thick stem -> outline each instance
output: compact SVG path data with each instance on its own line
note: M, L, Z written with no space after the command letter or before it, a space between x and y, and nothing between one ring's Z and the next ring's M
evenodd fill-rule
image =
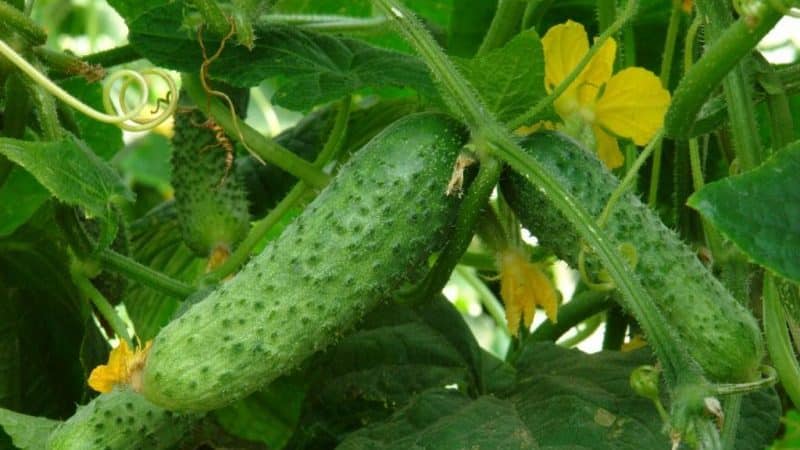
M606 314L606 326L602 349L607 350L620 350L624 342L627 332L628 320L622 308L618 304L608 310Z
M490 51L501 47L513 37L519 31L527 4L524 0L499 0L495 15L488 31L477 53L478 55L482 55Z
M4 1L0 1L0 27L17 33L21 36L32 46L42 45L46 42L47 38L46 32L20 10Z
M767 349L782 386L796 408L800 408L800 366L795 356L787 326L785 311L780 299L774 276L768 273L764 276L763 303L763 322Z
M105 269L119 273L137 282L177 298L182 299L189 296L195 292L195 288L179 281L171 278L160 272L156 271L110 249L104 249L96 256Z
M15 112L12 114L5 114L3 118L3 136L5 137L18 139L23 137L26 128L30 110L30 103L23 79L20 74L12 73L7 77L5 86L5 110ZM0 155L0 187L4 184L13 169L14 164L4 156Z
M558 311L558 319L556 323L548 321L543 322L526 340L525 346L530 342L548 341L555 342L564 334L572 328L593 316L604 311L614 304L609 299L609 293L591 290L586 290L576 294L574 298L560 307Z
M75 285L83 296L87 297L94 306L100 315L107 321L111 328L118 337L125 340L129 346L133 346L132 340L125 323L117 313L113 306L109 302L85 276L81 274L76 270L72 270L72 280Z
M527 29L532 27L539 28L542 19L547 11L553 4L555 0L529 0L528 5L525 11L523 21L523 29Z
M272 163L311 186L315 188L323 188L331 178L311 163L301 158L272 140L265 137L235 116L230 113L232 112L216 98L209 98L208 94L204 91L198 76L184 73L182 77L184 88L196 105L209 105L208 113L224 130L228 135L241 142L255 154L261 160Z
M76 56L61 52L48 49L44 47L39 47L34 50L36 54L41 60L51 71L55 71L68 77L77 75L85 78L90 82L98 81L104 78L106 74L104 68L100 66L91 64Z
M129 44L122 46L88 55L82 58L85 63L100 66L106 68L135 61L143 58L134 47Z
M794 120L785 86L773 67L762 58L760 76L767 95L767 106L770 123L770 127L773 151L780 149L794 141L795 137L794 128Z
M760 4L757 18L741 18L726 29L706 52L692 67L681 81L674 93L670 107L667 112L665 120L665 130L668 137L683 139L690 137L695 120L707 97L742 58L749 54L757 44L774 26L783 15L765 3ZM755 26L751 24L750 20L756 20Z
M330 161L338 158L344 144L347 131L347 126L349 121L351 108L351 98L348 96L339 103L339 105L333 127L323 148L314 162L314 166L321 169Z
M721 437L723 450L735 450L736 437L739 423L741 418L741 414L742 394L735 394L728 397L724 400L724 423Z

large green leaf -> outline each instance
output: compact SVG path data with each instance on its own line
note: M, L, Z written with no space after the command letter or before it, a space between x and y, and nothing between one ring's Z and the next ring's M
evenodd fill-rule
M477 395L484 392L489 381L484 379L484 359L495 360L485 365L495 369L504 364L481 350L458 312L442 297L416 309L390 304L385 305L368 315L355 333L308 364L312 369L307 376L310 382L303 417L291 448L331 448L347 433L366 424L384 420L397 409L402 407L416 395L428 389L449 386L461 392ZM507 371L497 370L491 371L513 380L513 371L506 365Z
M797 175L800 171L800 140L794 144L780 151L760 167L744 174L725 178L707 185L690 198L688 204L697 210L754 261L796 282L800 282L800 208L800 188L797 183Z
M297 110L306 110L316 105L334 100L367 87L410 87L427 96L434 97L436 92L426 66L416 57L370 46L362 41L319 34L293 28L276 26L260 32L252 50L239 46L228 45L220 57L210 68L210 76L239 87L251 87L268 78L281 77L282 83L272 99L276 104ZM175 3L148 11L130 23L130 41L140 53L158 65L177 70L191 72L198 71L203 60L200 47L194 34L181 29L181 4ZM204 45L211 50L216 49L220 43L209 36Z
M545 96L543 48L538 35L531 29L518 35L503 47L462 63L461 67L465 75L482 96L488 108L494 112L499 120L504 121L512 119L531 108L539 99Z
M6 409L0 408L0 431L4 430L12 439L15 447L21 450L40 450L46 448L47 440L50 434L62 422L45 418L20 414Z
M105 218L108 223L112 222L110 205L125 200L132 201L134 197L111 167L104 162L80 141L74 138L68 138L58 141L39 142L0 138L0 152L29 172L58 199L65 203L82 207L90 216Z
M41 206L50 198L50 194L31 174L20 167L15 167L6 181L0 188L0 237L9 235L30 219Z
M85 142L90 149L104 160L109 160L123 147L122 132L119 127L98 121L80 113L75 113L73 117L78 128L80 138ZM103 110L102 93L102 83L88 83L84 78L74 77L61 82L61 87L83 102L97 110Z

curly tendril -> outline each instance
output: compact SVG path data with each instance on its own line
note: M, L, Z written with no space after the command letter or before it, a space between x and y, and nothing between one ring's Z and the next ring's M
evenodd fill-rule
M164 69L152 68L136 71L125 69L114 72L105 80L103 88L103 101L105 113L98 111L82 102L54 83L4 42L0 38L0 53L21 70L26 75L50 93L68 105L91 118L101 122L112 124L128 131L144 131L154 128L166 120L176 110L178 103L178 89L176 83ZM166 106L162 109L159 104L155 115L148 117L141 117L141 113L148 104L150 89L146 77L157 77L166 82L169 90L166 99ZM137 101L130 104L126 99L126 94L131 85L136 85L140 93ZM117 83L121 83L117 102L112 101L112 89Z

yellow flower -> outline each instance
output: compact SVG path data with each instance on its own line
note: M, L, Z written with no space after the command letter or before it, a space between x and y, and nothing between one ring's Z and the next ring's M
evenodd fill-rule
M552 283L539 264L531 263L522 252L514 248L510 248L501 252L498 257L500 271L501 295L505 305L507 322L511 335L517 336L520 318L527 329L531 326L537 305L542 307L551 321L555 322L557 318L558 297Z
M616 54L616 42L609 38L574 81L554 103L555 112L565 121L565 128L582 137L590 130L599 156L610 169L622 166L624 158L618 146L617 137L629 138L637 145L645 145L663 125L664 116L670 102L670 94L652 72L636 67L627 68L612 76L614 62ZM549 28L542 40L545 65L545 87L549 93L564 80L589 50L588 36L582 24L571 21Z
M131 385L136 389L139 382L139 376L146 360L147 354L152 344L152 341L147 342L144 347L133 351L130 350L125 340L121 340L119 345L110 352L107 365L100 365L93 369L89 377L88 382L89 386L96 391L103 393L109 393L116 385L121 384Z

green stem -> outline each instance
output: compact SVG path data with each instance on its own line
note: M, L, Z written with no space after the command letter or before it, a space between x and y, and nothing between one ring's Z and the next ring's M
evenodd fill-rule
M491 256L486 254L470 252L469 251L464 253L459 261L459 265L462 265L474 268L481 271L492 271L496 270L496 266L495 259Z
M724 402L724 418L725 418L721 437L723 450L735 450L736 437L739 423L741 418L741 414L742 394L735 394L726 398Z
M333 33L382 33L386 31L386 26L388 22L387 18L382 16L368 18L333 15L276 14L271 14L260 18L256 24L257 28L268 28L277 25L284 25L297 27L318 32Z
M12 114L5 114L3 118L3 136L18 139L23 137L29 116L30 106L28 95L26 91L24 82L20 74L12 73L6 78L5 91L5 110L15 112ZM9 159L0 154L0 188L4 184L13 169L14 165Z
M9 30L17 33L21 36L32 46L36 46L45 44L47 37L46 32L20 10L4 1L0 1L0 26Z
M218 282L239 269L251 256L253 250L273 226L279 222L281 218L305 196L310 190L305 183L299 182L292 189L264 218L255 223L247 236L225 262L213 271L205 275L202 281L203 284L213 284Z
M105 269L122 274L128 278L154 289L177 298L182 299L189 296L195 292L195 288L179 281L171 278L164 274L154 270L110 249L104 249L96 256Z
M508 129L514 130L522 126L534 123L538 121L546 110L572 83L576 79L598 51L600 50L608 39L612 37L634 16L637 6L637 0L630 0L625 8L617 18L596 40L588 52L582 58L577 65L569 74L550 94L539 101L530 109L518 117L512 120L508 125Z
M450 275L469 245L475 232L475 227L479 217L487 206L488 199L498 182L502 169L502 165L492 157L484 156L481 160L480 168L477 177L471 184L461 203L454 228L447 243L423 282L408 297L408 301L412 303L426 301L432 296L429 295L441 290L449 279Z
M677 37L680 26L682 14L682 0L673 0L672 5L672 9L668 26L664 49L661 63L660 78L662 85L665 89L669 89L674 57L677 44ZM657 203L663 153L663 139L656 147L654 152L650 180L648 199L648 205L653 209ZM693 39L694 34L688 34L687 39Z
M340 102L339 105L333 127L322 150L313 164L316 168L321 169L331 160L337 159L344 145L348 122L350 117L351 105L351 97L348 96Z
M761 83L767 95L767 106L770 124L773 151L780 149L794 141L794 121L789 100L784 84L772 66L761 57L759 62L761 67L760 73Z
M597 0L597 14L599 29L601 32L609 28L613 24L616 17L616 0Z
M82 58L85 63L100 66L106 68L128 63L141 59L143 58L132 45L128 44L122 46L99 52L88 55Z
M76 270L71 270L72 280L82 295L88 298L102 317L108 322L114 332L120 339L124 339L132 349L133 343L130 334L128 333L127 326L110 303L96 287L83 275Z
M665 119L665 130L668 137L687 139L691 134L695 120L707 97L739 62L744 57L749 54L757 44L774 26L783 15L765 3L760 4L755 26L748 25L748 18L741 18L726 29L700 59L694 64L681 81L675 91Z
M584 325L580 328L577 328L576 334L558 343L561 346L568 348L572 348L580 344L594 334L603 322L603 314L597 314L589 318L579 325Z
M496 12L489 29L477 53L480 56L490 51L501 47L519 32L525 9L527 5L525 1L521 0L499 0Z
M90 82L98 81L104 78L106 74L105 69L101 66L90 64L76 56L57 51L51 50L45 47L37 47L34 51L44 64L50 68L50 69L68 76L83 76Z
M547 11L553 4L555 0L529 0L528 5L525 11L523 21L523 29L528 29L532 27L539 28L542 19Z
M505 311L502 304L493 293L478 276L474 269L467 268L462 266L457 266L455 270L457 274L463 278L467 283L471 287L476 291L481 302L484 308L494 320L497 327L505 336L510 336L505 317Z
M58 140L62 135L62 130L58 118L56 102L53 96L49 93L39 84L26 79L25 81L32 106L35 111L40 125L43 140Z
M623 294L628 308L641 324L664 367L665 377L670 385L690 379L697 379L701 377L697 364L690 358L681 341L665 320L657 307L628 267L618 249L606 239L605 235L581 204L568 192L491 117L469 85L455 69L441 49L411 13L396 0L372 0L376 6L390 16L425 61L444 90L444 94L453 104L463 106L460 110L475 133L484 138L490 145L492 153L539 188L553 205L570 221L581 236L596 252L618 288ZM631 10L635 2L631 1L625 11ZM619 18L627 18L628 14L624 14Z
M766 273L764 278L763 301L763 323L767 347L770 357L779 377L782 386L796 408L800 408L800 366L795 356L787 326L784 308L780 300L776 284L777 280L771 274Z
M330 177L310 163L272 140L265 137L231 113L228 107L224 106L218 99L208 97L202 86L198 76L184 73L182 76L183 86L196 105L209 105L208 113L224 130L228 135L241 142L254 153L256 157L264 161L272 163L306 183L314 188L322 188L329 182Z
M558 319L556 323L546 321L539 325L527 339L523 346L533 342L547 341L556 342L561 336L574 327L591 317L606 310L613 304L609 299L609 293L590 290L586 290L576 294L574 298L560 307L558 311Z
M602 350L620 350L624 342L628 326L628 321L627 317L622 309L619 305L616 305L609 309L606 314L606 326Z
M194 4L205 23L212 31L219 35L224 36L230 31L231 25L227 17L217 3L213 0L192 0L189 2Z

